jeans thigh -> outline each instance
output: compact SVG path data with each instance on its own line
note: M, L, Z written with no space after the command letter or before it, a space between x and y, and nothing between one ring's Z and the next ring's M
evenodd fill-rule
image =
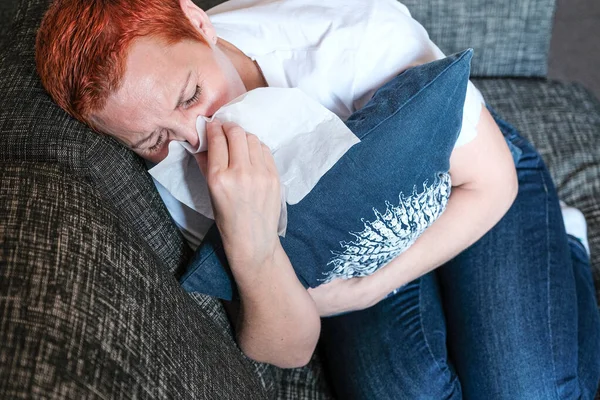
M579 240L570 235L569 240L577 293L578 305L577 309L578 319L578 372L582 399L594 399L600 382L600 314L597 303L596 292L592 275L589 256Z
M461 398L460 385L452 367L447 358L445 324L436 277L430 273L410 283L370 308L333 317L323 318L319 350L325 366L325 372L338 399L448 399Z
M477 242L448 263L437 270L447 321L449 355L455 363L465 398L534 399L579 398L579 389L577 378L577 301L570 252L562 220L557 194L548 172L541 158L529 143L515 133L506 138L521 149L521 154L516 165L519 181L519 190L516 200L502 220Z

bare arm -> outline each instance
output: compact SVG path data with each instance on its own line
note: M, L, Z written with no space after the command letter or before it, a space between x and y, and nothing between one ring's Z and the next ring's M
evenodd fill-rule
M306 290L298 280L290 262L282 247L279 245L272 260L262 265L261 272L252 276L239 274L236 277L241 300L237 324L237 340L240 347L248 357L258 361L270 363L282 368L293 368L306 365L314 352L320 332L320 319L314 302Z
M291 264L280 243L277 230L280 206L279 178L272 156L268 148L253 135L249 135L237 125L212 123L207 128L208 152L197 155L198 162L207 180L215 213L215 219L223 240L224 249L240 294L239 312L234 323L238 343L243 352L250 358L284 368L297 367L306 364L314 351L320 332L320 319L314 302L297 278Z

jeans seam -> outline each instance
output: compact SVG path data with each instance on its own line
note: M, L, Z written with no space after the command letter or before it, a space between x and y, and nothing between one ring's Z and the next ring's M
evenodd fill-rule
M549 243L550 245L549 220L549 203L548 186L545 175L541 170L540 174L544 189L545 197L545 221L546 225L545 229L546 233L546 251L547 257L546 270L547 294L546 292L547 300L547 311L548 328L550 344L550 349L552 356L552 368L554 384L554 387L556 399L560 399L557 382L558 382L556 368L556 356L553 341L553 335L551 323L551 319L552 307L550 299L551 295L551 276L550 271L551 265Z
M426 345L428 353L433 360L438 369L442 372L448 371L451 375L449 368L442 368L433 353L430 346L426 336L425 331L423 324L423 321L421 307L422 300L421 299L422 289L421 291L422 286L422 282L423 276L419 280L418 288L419 292L418 294L419 304L419 319L420 329Z

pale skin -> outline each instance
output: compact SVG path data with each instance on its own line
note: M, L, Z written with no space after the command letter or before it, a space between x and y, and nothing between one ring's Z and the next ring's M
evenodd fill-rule
M215 213L215 221L222 236L225 251L240 293L240 304L224 303L236 329L237 343L249 358L287 368L305 365L315 350L320 331L320 317L347 311L363 309L375 304L393 290L425 274L446 262L476 241L497 223L506 212L516 196L518 185L512 157L499 129L486 109L482 107L477 138L454 150L449 163L453 189L445 212L410 248L386 266L368 277L338 280L307 291L299 281L276 233L280 209L280 184L273 158L268 148L253 135L234 124L217 122L207 125L208 152L197 155L197 160L207 180ZM188 18L205 38L206 42L185 41L169 46L155 38L142 38L133 43L128 53L125 75L121 87L110 96L104 109L92 116L97 128L112 136L146 159L158 162L166 157L170 140L187 141L193 146L197 145L195 122L197 115L210 116L224 104L246 91L267 85L258 66L235 46L217 37L207 15L189 0L180 0L181 6Z

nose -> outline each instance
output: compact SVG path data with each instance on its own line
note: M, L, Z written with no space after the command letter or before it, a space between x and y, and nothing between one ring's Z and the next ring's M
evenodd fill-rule
M196 121L198 116L191 113L188 115L180 115L172 129L174 135L173 139L179 141L186 142L195 149L199 146L199 141L198 134L196 128Z

